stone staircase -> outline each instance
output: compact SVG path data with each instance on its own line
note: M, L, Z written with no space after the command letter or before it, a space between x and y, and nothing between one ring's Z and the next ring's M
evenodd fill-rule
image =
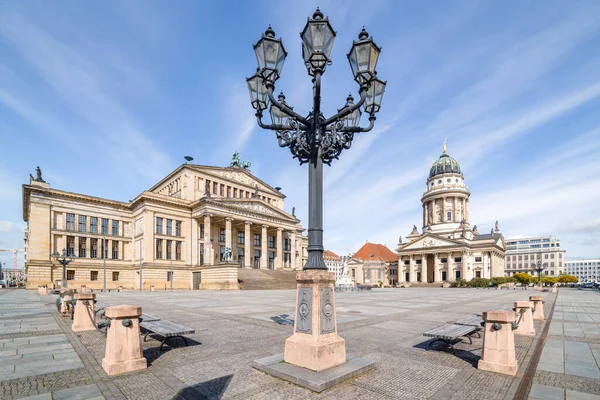
M238 279L240 282L240 290L271 290L296 289L296 271L282 270L274 270L252 269L242 268L238 270Z
M436 283L418 282L412 282L410 287L442 287L442 283Z

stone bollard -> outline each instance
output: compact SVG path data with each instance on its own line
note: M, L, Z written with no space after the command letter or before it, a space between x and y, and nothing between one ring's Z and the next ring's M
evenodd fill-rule
M545 297L536 295L537 296L531 296L530 295L529 300L533 302L534 306L533 313L533 319L536 320L543 320L545 319L543 307L543 302L544 298Z
M143 356L142 351L139 321L139 317L142 313L142 308L137 306L127 305L115 306L107 307L105 313L106 318L110 321L107 332L105 355L102 361L102 366L105 372L110 376L133 371L147 369L147 361Z
M554 284L552 287L551 293L552 292L557 292L557 284Z
M66 288L61 288L60 291L60 296L62 299L61 309L60 311L63 316L68 316L69 312L68 303L72 301L73 299L74 291L70 289Z
M118 286L117 291L118 289L118 293L119 292L123 291L123 286Z
M483 313L484 327L483 346L481 358L478 363L478 369L515 376L518 369L516 358L514 335L511 324L515 321L515 313L511 311L495 310L491 310Z
M95 323L94 302L96 295L91 293L79 293L74 295L76 302L72 327L72 331L76 332L83 331L95 330L96 326Z
M517 334L529 336L535 336L536 334L534 325L533 320L532 307L533 309L533 303L529 301L515 301L514 304L518 326L513 333Z
M150 291L153 292L155 291L155 286L153 285L150 286Z
M81 285L80 289L80 293L86 293L87 291L87 286L85 285Z

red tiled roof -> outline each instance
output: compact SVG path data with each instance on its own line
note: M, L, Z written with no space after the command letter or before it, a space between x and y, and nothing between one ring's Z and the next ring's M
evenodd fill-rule
M326 260L330 260L339 261L340 259L340 257L332 251L326 250L323 253L323 258Z
M373 260L378 259L387 262L394 262L398 261L398 255L385 246L385 245L366 242L352 257L359 259L363 261L368 260Z

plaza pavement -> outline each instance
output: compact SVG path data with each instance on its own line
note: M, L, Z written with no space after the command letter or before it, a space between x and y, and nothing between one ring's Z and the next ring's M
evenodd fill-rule
M481 338L459 344L456 355L440 350L425 351L429 339L422 336L422 332L443 323L499 306L512 306L513 301L526 299L537 291L439 288L407 288L336 294L339 334L346 339L348 354L375 360L376 369L317 394L252 369L253 360L283 352L285 339L292 334L295 293L289 290L224 292L188 291L142 293L130 292L98 294L98 300L105 303L141 305L145 313L190 326L196 330L188 348L175 341L173 348L163 352L158 351L158 340L144 342L144 355L150 363L147 370L108 378L99 365L104 354L105 336L97 331L73 333L70 328L71 321L58 315L54 306L55 296L39 296L37 292L21 290L0 290L0 398L67 399L167 399L228 398L251 399L486 399L511 399L517 394L527 393L529 386L522 384L538 341L546 322L536 322L537 338L515 336L520 369L515 378L475 369L481 351ZM597 360L600 350L600 293L563 289L559 293L545 346L532 382L530 399L600 399L600 378ZM549 315L556 298L556 294L543 292L546 297L545 312Z

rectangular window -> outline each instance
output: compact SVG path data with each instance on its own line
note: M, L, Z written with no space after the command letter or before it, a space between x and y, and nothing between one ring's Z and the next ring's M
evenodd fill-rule
M172 254L172 240L167 240L166 243L166 258L167 260L171 260Z
M181 237L181 226L182 222L180 221L175 221L175 236L180 237Z
M220 192L219 192L222 197L224 196L225 185L224 184L220 184Z
M549 263L552 264L549 266L554 267L554 265L555 267L554 262Z
M238 232L238 244L243 245L244 245L245 241L245 233L243 232Z
M119 236L119 221L115 220L113 220L112 223L112 236Z
M108 234L108 221L110 220L102 218L104 219L101 220L101 233L104 235Z
M98 256L98 239L93 238L91 239L90 240L90 258L97 258Z
M90 271L90 280L93 281L98 281L98 271Z
M240 247L239 249L238 247L238 260L239 260L241 265L243 265L245 254L244 248Z
M204 239L205 231L204 224L200 224L200 239Z
M254 246L261 246L261 234L254 233Z
M233 197L236 198L238 197L238 190L239 189L235 188L233 190Z
M226 193L227 193L226 197L229 198L231 197L231 188L232 187L228 186L227 187Z
M220 237L219 241L221 242L225 242L226 240L226 229L224 228L220 228Z
M222 246L221 244L220 249L220 256L219 260L222 262L225 261L225 256L226 246Z
M289 253L285 253L283 254L284 262L290 262L291 260L291 254Z
M182 243L181 241L177 241L176 243L175 254L175 259L177 260L181 260L182 258Z
M475 262L482 262L482 257L475 257Z
M422 264L422 260L420 259L419 259L415 261L416 264L421 265Z
M548 259L548 254L544 254L544 259Z
M162 239L156 239L156 259L162 259Z
M172 273L173 272L169 271L167 273L167 281L170 282L172 281Z
M447 221L452 221L452 213L453 212L449 211L447 213Z
M206 182L205 187L205 191L209 192L206 194L210 194L211 190L211 181L207 179Z
M218 191L218 184L215 182L213 182L213 189L212 193L216 195Z
M275 237L273 236L268 236L268 247L271 248L275 248Z
M447 258L441 258L441 263L447 263L448 262Z
M162 234L163 231L162 226L163 222L163 218L157 217L156 220L156 228L155 233L158 234Z
M86 232L87 218L86 216L80 215L79 214L78 221L78 231L84 233Z
M73 270L67 270L67 280L74 280L75 278L75 271Z
M106 239L101 241L102 253L102 257L107 259L108 257L108 240Z
M113 271L112 274L112 281L119 281L119 272L115 271Z
M410 264L410 260L404 260L404 265L409 265Z
M79 240L79 246L78 253L78 257L83 258L87 257L86 256L86 245L87 239L83 237L80 237Z
M455 257L454 260L457 264L458 263L462 262L462 257Z
M72 236L68 236L67 239L67 255L70 256L74 256L75 254L75 238Z
M555 258L555 254L554 253L550 255L550 258L553 259Z
M200 265L204 265L204 243L200 243Z
M273 251L269 251L268 254L268 268L270 269L274 269L274 264L275 252Z
M254 250L254 261L253 259L254 267L259 269L260 265L261 251L259 250Z
M119 258L119 241L114 241L113 239L112 244L112 259L114 260L118 260Z
M291 251L291 240L288 238L284 238L284 246L283 250L286 251Z
M461 279L461 272L462 271L458 270L456 271L455 272L455 278L457 279Z
M166 235L172 236L172 221L171 219L167 219L166 222Z
M98 218L96 217L90 217L90 232L93 233L97 233L98 231Z
M74 231L75 230L74 226L75 218L75 214L69 213L70 214L66 214L66 230L70 231Z

